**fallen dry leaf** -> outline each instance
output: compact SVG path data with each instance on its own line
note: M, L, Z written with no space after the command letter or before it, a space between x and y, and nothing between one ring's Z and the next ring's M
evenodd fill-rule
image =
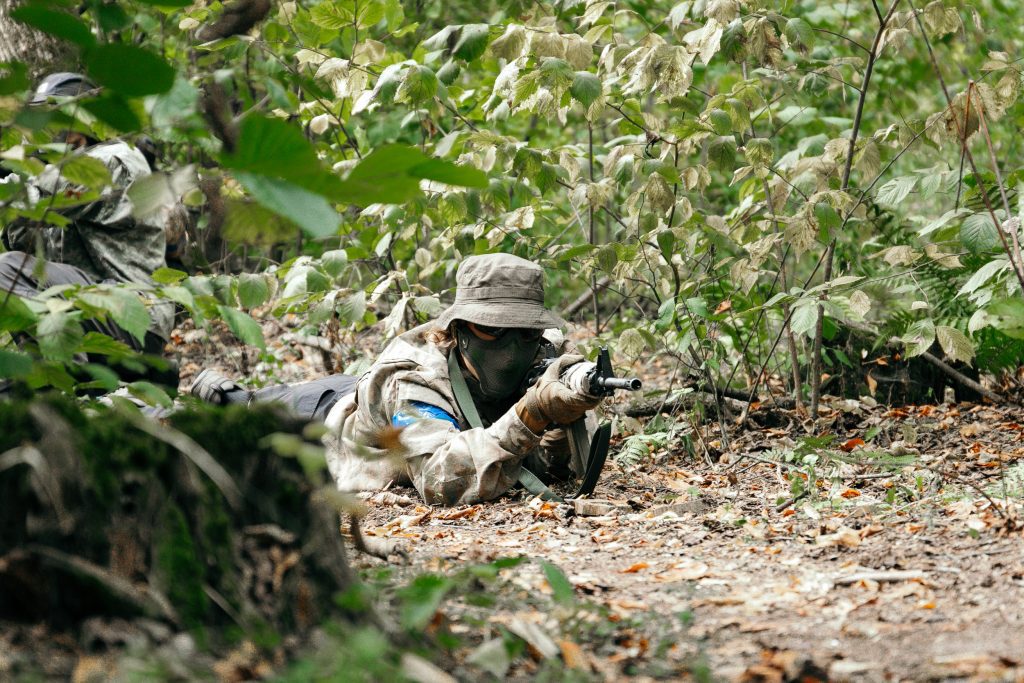
M560 640L558 644L565 664L569 669L590 670L583 652L579 645L571 641L565 640Z
M816 540L816 545L823 546L836 546L854 548L859 546L862 540L859 531L844 526L837 529L835 533L818 536Z
M621 570L621 573L636 573L649 568L649 564L645 562L638 562L623 570Z
M654 576L655 581L666 583L679 581L696 580L707 576L709 570L708 565L702 562L684 561L673 565L665 571L659 573Z
M439 516L440 519L445 520L454 520L472 516L474 517L480 512L480 505L474 505L451 511Z
M861 438L851 438L840 446L840 450L845 452L849 452L853 451L856 447L865 445L865 441Z
M981 422L975 422L960 428L959 432L962 437L967 438L975 437L984 433L987 429Z

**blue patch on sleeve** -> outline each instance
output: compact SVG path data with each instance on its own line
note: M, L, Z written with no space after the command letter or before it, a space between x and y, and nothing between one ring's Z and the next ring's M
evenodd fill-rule
M392 418L392 425L398 427L405 427L410 425L421 419L438 419L446 421L453 425L458 430L460 429L459 424L455 417L439 407L419 401L410 401L406 408L398 411Z

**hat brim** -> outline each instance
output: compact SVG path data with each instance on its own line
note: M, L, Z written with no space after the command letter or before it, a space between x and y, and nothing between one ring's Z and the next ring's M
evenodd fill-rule
M543 329L560 328L566 324L564 320L537 303L525 302L504 302L470 303L465 302L454 304L441 313L436 323L442 328L446 328L454 321L459 320L487 326L534 329Z

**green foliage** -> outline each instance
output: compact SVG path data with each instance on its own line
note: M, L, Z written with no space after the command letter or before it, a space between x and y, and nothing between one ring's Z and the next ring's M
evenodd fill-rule
M1019 336L1013 307L1020 296L1012 251L1006 255L997 225L1022 212L1017 192L1024 173L1011 161L994 174L977 111L984 111L995 159L1012 159L1020 113L1020 48L1011 6L987 1L967 9L935 2L916 9L897 5L884 28L870 5L833 8L802 2L769 8L754 2L640 3L625 9L604 2L410 6L391 0L338 0L274 7L243 34L196 38L217 21L221 9L166 0L131 7L88 5L76 16L50 5L27 3L14 16L76 45L84 69L105 87L102 93L44 112L13 104L2 107L4 165L19 181L0 193L4 220L35 213L23 202L25 185L58 158L46 145L45 134L69 126L103 139L117 130L142 131L156 139L170 161L197 163L207 190L173 189L225 230L228 251L252 242L273 263L280 288L252 277L209 291L195 279L161 282L157 292L183 305L202 323L221 317L246 344L262 345L254 322L237 308L302 313L314 325L337 322L354 329L384 318L389 335L430 316L463 256L502 249L534 259L548 269L551 290L568 302L596 278L611 279L598 304L602 327L628 353L655 353L696 363L718 383L748 384L761 366L806 376L821 303L826 332L850 322L905 339L912 354L936 341L947 358L990 368L985 340ZM100 308L73 293L71 310L8 312L7 332L45 327L39 354L53 364L73 359L82 320L137 314L138 306ZM100 192L107 179L87 163L70 161L63 170L84 187ZM27 82L18 64L0 74L0 90L22 98ZM935 268L958 294L938 300L926 290ZM946 75L952 106L932 70L930 53L960 71ZM821 283L823 250L835 239L832 282ZM877 33L879 49L862 103L867 51ZM129 15L136 18L132 43L118 37ZM976 164L959 159L964 133ZM968 254L986 260L973 268L960 267ZM60 223L65 214L48 210L41 219ZM214 89L225 99L217 116Z

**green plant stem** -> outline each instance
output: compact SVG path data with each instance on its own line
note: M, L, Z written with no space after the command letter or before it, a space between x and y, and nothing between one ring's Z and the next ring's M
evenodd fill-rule
M1014 259L1014 253L1006 241L1005 233L997 217L979 172L972 153L967 144L966 121L962 129L954 111L953 119L958 128L957 132L961 142L961 162L965 155L971 167L973 176L977 180L979 193L993 222L994 226L1019 282L1024 293L1024 264L1019 259L1019 247L1017 252L1018 258ZM953 112L953 100L950 94L933 49L917 10L912 1L908 0L912 10L916 23L924 41L933 70L938 80L949 109ZM966 107L969 107L971 87L969 87Z
M872 2L879 19L879 23L869 52L861 87L841 182L841 191L845 193L848 189L859 131L863 121L863 114L870 83L876 61L878 57L881 39L900 1L893 0L886 14L882 15L876 3ZM813 425L817 418L817 412L820 400L821 384L824 309L823 302L827 294L823 291L817 309L817 317L811 363L811 381L810 414ZM823 282L830 282L832 275L836 240L834 236L826 249L823 276Z

